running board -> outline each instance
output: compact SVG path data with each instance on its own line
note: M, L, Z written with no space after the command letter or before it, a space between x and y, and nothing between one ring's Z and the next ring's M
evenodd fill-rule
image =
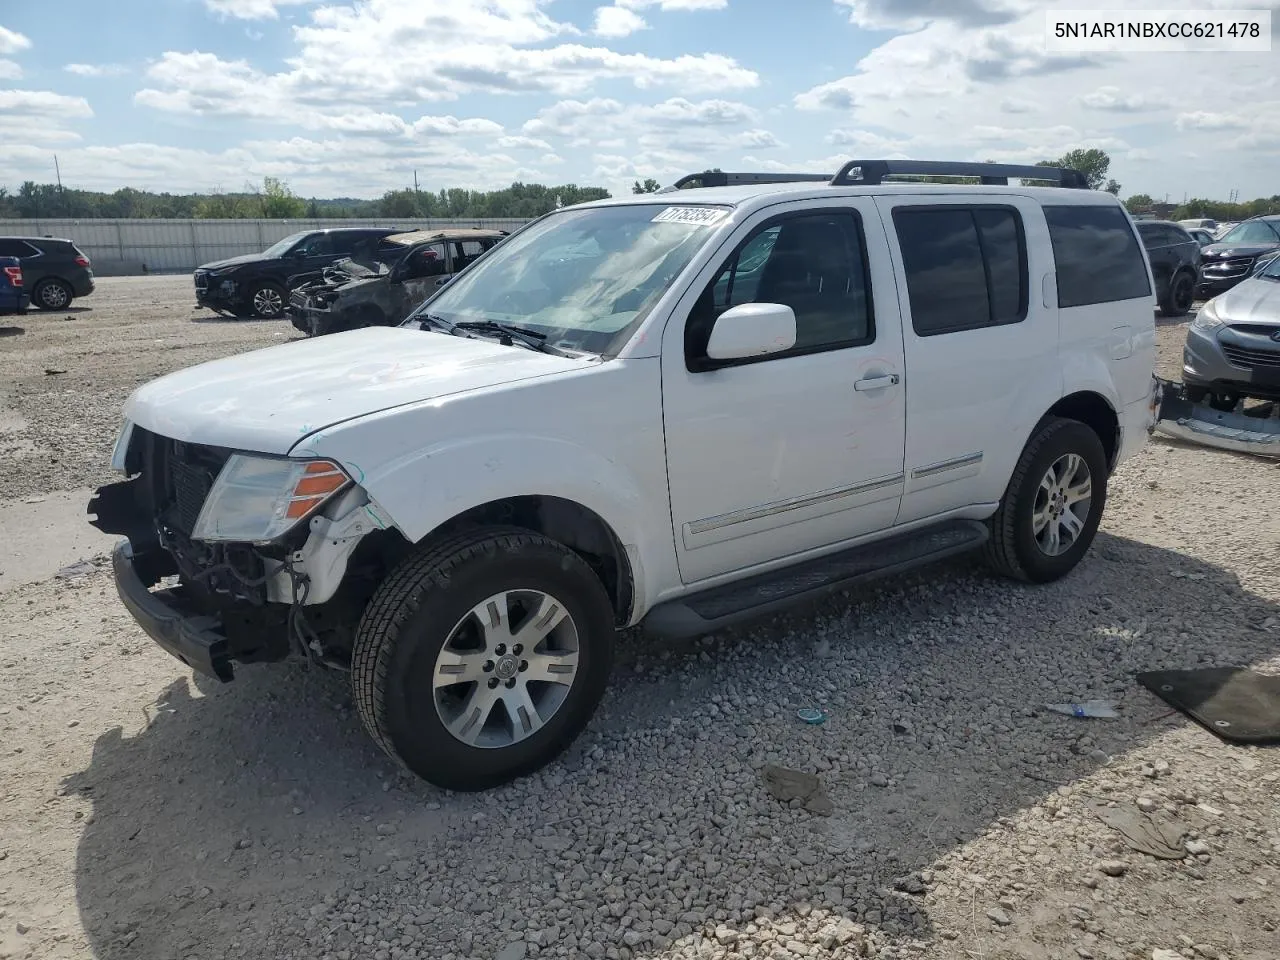
M867 544L659 604L641 621L646 632L663 639L679 639L697 636L764 615L850 585L890 575L980 547L990 536L984 523L972 520L953 520Z

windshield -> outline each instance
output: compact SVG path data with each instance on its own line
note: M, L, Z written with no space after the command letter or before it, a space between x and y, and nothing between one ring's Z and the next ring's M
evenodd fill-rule
M544 334L551 346L606 356L616 355L711 232L712 227L728 215L728 208L642 204L567 210L552 214L503 242L449 284L421 310L451 323L485 321L513 324Z
M1280 236L1266 221L1258 220L1239 224L1220 238L1218 242L1237 243L1254 243L1263 244L1280 242Z
M1258 275L1273 280L1280 280L1280 255L1271 260L1262 270L1260 270Z
M286 237L278 241L266 249L262 255L266 257L278 257L282 256L297 243L308 234L304 232L300 232Z

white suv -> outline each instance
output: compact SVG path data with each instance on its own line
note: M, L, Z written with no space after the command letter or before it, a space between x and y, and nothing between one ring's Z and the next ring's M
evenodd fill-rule
M128 536L113 555L120 598L158 644L196 669L229 681L233 664L301 657L349 670L356 703L373 738L409 769L437 785L462 790L493 786L547 764L583 729L606 688L616 629L640 624L665 635L698 635L828 589L977 547L1006 575L1039 583L1065 576L1087 552L1102 515L1110 472L1142 446L1155 419L1154 322L1150 270L1130 219L1112 195L1081 188L1074 170L862 160L829 177L702 173L699 186L560 209L525 226L440 290L400 327L365 329L210 362L146 384L132 396L112 463L129 479L100 489L90 508L100 529ZM970 178L967 184L892 182L899 174ZM1058 187L1010 187L1007 177L1053 179Z

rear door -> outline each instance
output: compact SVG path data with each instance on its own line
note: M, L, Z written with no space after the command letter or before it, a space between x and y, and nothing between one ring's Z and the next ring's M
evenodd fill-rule
M1060 395L1062 379L1057 357L1057 307L1050 297L1053 267L1044 219L1037 204L1028 198L1003 194L981 196L972 193L941 197L881 197L876 200L888 229L905 312L903 320L906 360L906 485L898 522L907 523L973 505L999 501L1032 426Z

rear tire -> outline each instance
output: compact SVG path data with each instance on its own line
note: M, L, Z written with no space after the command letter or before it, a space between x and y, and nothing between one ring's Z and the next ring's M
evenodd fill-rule
M1169 286L1159 304L1161 314L1168 317L1183 316L1189 312L1194 301L1195 289L1195 279L1190 273L1184 270L1177 273L1170 280Z
M602 583L579 556L546 536L514 528L488 528L459 533L407 559L378 587L360 622L352 655L352 694L366 728L382 749L413 773L442 788L464 791L487 789L535 771L557 757L585 727L605 691L611 666L615 630L612 607Z
M32 294L32 304L43 310L56 310L65 309L71 305L74 296L72 288L65 281L54 278L49 278L41 281L37 284Z
M1094 539L1105 504L1108 474L1105 452L1095 431L1078 421L1050 416L1041 421L1024 449L996 513L988 521L990 536L986 550L988 562L997 572L1009 577L1035 583L1049 582L1065 576L1079 563Z

